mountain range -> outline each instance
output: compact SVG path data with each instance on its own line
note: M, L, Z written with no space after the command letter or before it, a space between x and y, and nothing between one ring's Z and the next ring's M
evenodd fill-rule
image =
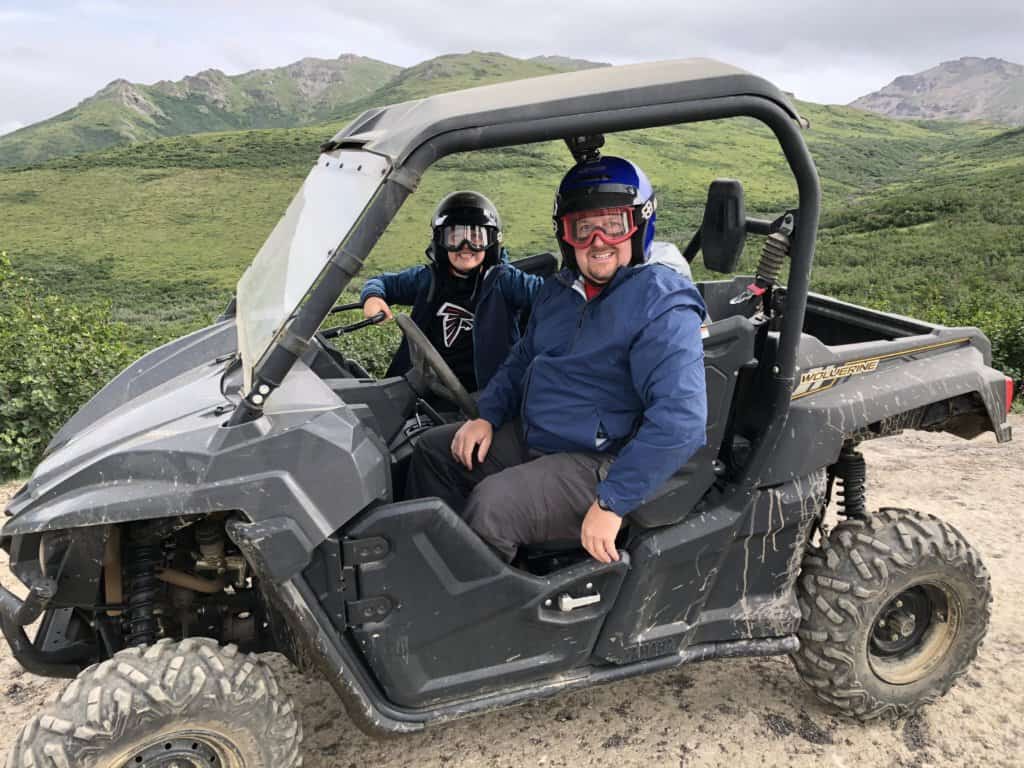
M147 85L116 79L75 107L53 117L0 137L0 166L35 165L54 158L166 137L209 132L323 125L325 135L364 109L472 86L606 65L562 56L540 56L523 60L498 53L475 52L440 56L407 68L352 54L344 54L335 59L306 58L283 67L230 75L212 68L176 81L162 81ZM974 120L1013 126L1024 125L1024 67L1001 59L964 57L912 75L902 75L882 89L852 101L852 107L900 119Z
M0 166L32 165L57 157L171 136L229 130L260 129L336 123L354 116L366 108L421 97L441 90L452 90L504 80L518 79L604 65L560 56L542 56L523 60L496 53L473 53L441 56L407 68L347 53L335 59L306 58L283 67L230 75L212 68L176 81L161 81L147 86L119 78L65 112L0 137ZM444 81L443 89L437 89L438 80Z
M933 119L976 120L1012 126L1024 125L1024 66L996 58L963 57L957 60L945 62L917 74L900 76L880 90L856 99L850 106L900 119Z

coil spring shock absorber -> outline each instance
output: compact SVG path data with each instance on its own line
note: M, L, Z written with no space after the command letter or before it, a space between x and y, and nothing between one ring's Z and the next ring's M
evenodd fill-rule
M130 536L125 557L125 569L128 585L128 600L126 645L131 646L151 644L156 640L158 627L154 609L160 588L156 570L163 563L163 552L160 542L142 541Z
M754 282L747 286L745 290L731 300L730 304L742 304L754 298L762 298L764 303L763 310L767 312L771 289L777 284L784 263L789 253L791 242L790 238L795 224L792 214L788 214L783 218L779 229L768 235L763 246L759 262L756 270Z
M781 232L774 232L767 237L763 247L756 274L756 280L764 283L766 287L775 285L779 277L785 259L788 255L790 247L790 238Z
M866 497L865 493L866 473L866 465L863 455L850 444L845 444L839 458L833 468L834 476L841 482L837 492L837 513L850 518L864 518L866 514Z

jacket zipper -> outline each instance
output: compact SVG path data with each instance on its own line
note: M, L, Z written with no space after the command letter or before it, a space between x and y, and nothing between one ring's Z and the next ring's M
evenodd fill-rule
M531 362L523 389L520 411L520 419L522 423L523 431L523 442L528 444L527 438L529 430L528 420L526 414L526 408L527 396L534 372L533 361ZM587 307L590 302L585 299L578 316L574 336L570 346L570 351L574 348L579 332L582 327L584 317Z
M584 303L579 312L575 332L569 349L570 353L574 348L579 336L588 307L591 302L588 300L584 299Z
M479 296L476 301L474 307L474 322L471 334L473 349L473 370L477 383L478 389L482 389L480 382L481 380L478 357L476 353L477 348L477 332L478 324L475 319L475 316L486 295L493 289L498 277L495 271L499 265L493 265L481 276L481 283L479 287ZM488 279L492 272L496 275L488 283Z
M531 361L528 371L521 398L520 413L520 420L522 425L523 439L523 444L528 445L529 424L526 415L526 408L527 396L532 379L533 371L533 361Z

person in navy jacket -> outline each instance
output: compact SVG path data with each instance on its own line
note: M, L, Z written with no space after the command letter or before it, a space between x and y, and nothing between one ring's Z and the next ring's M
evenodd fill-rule
M649 180L636 165L618 157L603 157L580 162L566 174L556 195L554 222L565 268L545 283L534 304L526 332L480 395L479 419L432 429L419 441L410 466L406 497L440 496L506 561L511 561L520 545L574 537L599 562L618 560L615 541L624 517L647 500L705 443L706 398L701 325L706 315L703 300L690 278L688 265L675 246L654 242L656 199Z
M427 251L430 264L411 267L396 273L385 273L366 280L360 296L366 318L383 311L390 320L392 303L412 305L411 318L424 332L468 391L473 393L488 383L521 335L519 319L523 310L531 305L543 282L543 278L522 272L509 264L508 253L502 245L501 221L496 208L490 200L478 192L462 191L452 193L440 201L431 220L432 239ZM386 374L392 376L404 374L411 366L408 344L404 338Z

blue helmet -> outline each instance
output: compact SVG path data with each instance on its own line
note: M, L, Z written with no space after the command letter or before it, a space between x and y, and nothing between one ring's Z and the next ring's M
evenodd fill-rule
M556 194L553 217L555 232L566 266L576 270L575 250L565 239L564 218L567 214L587 210L628 206L632 209L633 219L637 228L632 237L632 253L631 264L638 264L645 260L654 238L657 201L652 185L644 172L636 164L618 157L606 156L577 163L563 178Z

